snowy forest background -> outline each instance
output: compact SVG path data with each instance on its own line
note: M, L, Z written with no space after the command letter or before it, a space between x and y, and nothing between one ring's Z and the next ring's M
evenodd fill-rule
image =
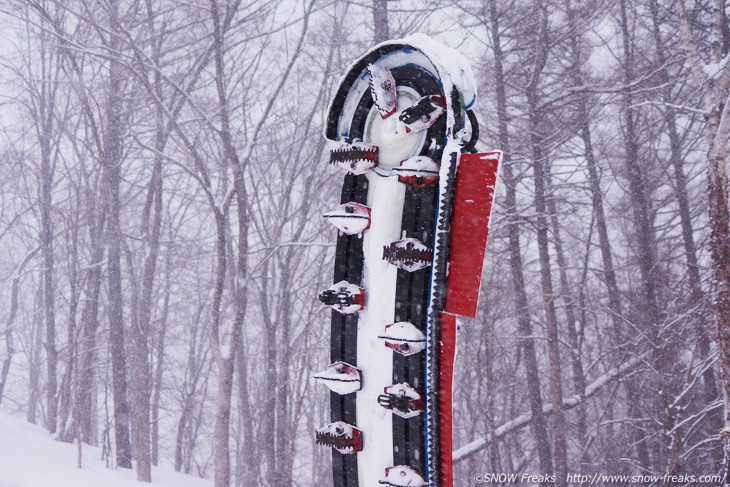
M316 293L331 284L335 231L319 217L338 203L341 174L328 164L322 129L327 103L347 65L378 41L421 31L460 51L470 59L479 85L480 149L506 151L486 259L479 317L462 322L455 388L456 485L470 485L475 472L546 472L704 475L718 472L722 465L723 387L716 321L720 268L713 265L708 206L707 168L724 172L727 129L721 122L713 140L712 116L724 113L730 75L730 30L723 0L581 0L387 1L241 0L6 0L0 7L0 330L0 407L46 427L57 439L101 446L111 466L130 467L133 458L139 479L150 480L150 464L172 465L177 470L214 479L216 486L331 486L330 449L314 447L313 429L329 422L328 391L310 378L329 362L329 311L316 300Z

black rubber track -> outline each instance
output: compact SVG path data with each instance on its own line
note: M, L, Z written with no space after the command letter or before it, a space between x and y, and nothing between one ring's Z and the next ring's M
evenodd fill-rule
M337 240L335 262L334 283L344 280L362 286L363 263L363 236L340 233ZM332 362L341 361L357 366L357 343L358 313L342 315L333 309L331 324L331 348L330 357ZM358 487L358 475L357 454L344 455L332 449L333 487ZM344 395L330 392L331 422L343 421L356 426L356 393ZM368 181L365 175L357 175L347 174L344 179L340 202L342 204L352 201L367 205ZM361 100L355 112L351 126L351 136L362 138L365 122L372 103L368 90ZM367 447L367 437L363 443Z
M331 323L331 348L330 357L332 362L341 361L357 366L357 336L358 314L341 314L333 309ZM362 280L363 261L362 238L356 235L352 236L343 233L338 235L335 260L334 283L343 280L359 285ZM334 487L358 487L358 479L357 454L344 455L332 448ZM330 396L331 422L342 421L356 426L355 394L340 395L331 391ZM341 199L341 203L352 201L365 204L367 197L367 179L363 176L354 176L349 174L345 177Z
M432 272L432 267L413 272L398 270L393 321L410 321L425 333ZM407 186L400 232L405 231L405 236L415 238L429 246L433 244L436 212L438 201L438 182L424 188ZM406 420L393 414L394 465L408 465L429 478L426 461L426 423L424 413ZM358 314L345 315L332 311L331 332L331 361L340 360L357 366L357 334ZM363 262L362 236L340 234L337 241L334 282L345 280L354 284L362 284ZM333 140L338 139L337 127L349 87L362 73L369 63L374 62L386 53L409 47L389 45L371 53L359 61L348 74L334 98L328 117L326 135ZM424 389L427 382L426 351L407 357L393 353L393 383L408 382L429 399L437 392ZM408 86L421 95L444 94L438 81L430 73L413 65L391 68L397 86ZM334 487L358 487L357 455L343 455L333 449ZM441 160L446 137L446 113L428 131L419 155L427 155L437 161ZM331 393L331 421L343 421L356 425L355 394L341 395ZM348 175L344 179L341 203L352 201L367 204L367 177ZM362 139L367 116L373 104L369 90L366 89L355 111L348 135L352 139ZM428 153L433 140L436 140L436 151ZM367 449L367 436L363 441Z
M425 333L431 275L431 266L414 272L398 271L396 288L394 321L409 321ZM415 238L430 246L433 239L438 191L438 181L424 188L406 187L401 226L401 230L407 238ZM412 418L405 419L393 414L393 449L394 465L408 465L426 477L425 448L425 422L424 413ZM422 394L427 394L425 387L426 353L423 351L407 357L393 353L393 384L407 382ZM429 73L414 66L405 66L391 69L397 86L407 86L413 89L421 96L443 94L438 83ZM446 116L442 115L429 130L420 155L427 155L436 161L440 161L445 136ZM435 153L427 154L432 140L436 140L438 145Z

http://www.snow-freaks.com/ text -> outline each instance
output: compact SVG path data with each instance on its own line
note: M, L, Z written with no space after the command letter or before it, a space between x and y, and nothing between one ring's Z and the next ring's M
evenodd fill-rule
M725 476L720 474L704 475L641 475L614 475L602 473L586 474L574 474L568 473L566 481L570 484L586 484L595 485L618 484L624 485L629 484L659 483L674 484L699 483L714 483L720 485L725 483ZM478 473L473 476L476 484L504 483L527 484L553 483L557 480L554 474L503 473L502 473Z

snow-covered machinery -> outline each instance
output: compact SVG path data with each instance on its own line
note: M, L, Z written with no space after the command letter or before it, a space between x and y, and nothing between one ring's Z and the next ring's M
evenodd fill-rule
M490 213L501 152L474 153L479 127L471 109L476 100L475 82L469 65L460 54L419 33L404 39L385 42L373 48L349 67L329 107L325 136L331 143L330 163L345 170L339 207L324 216L338 228L333 286L320 294L320 299L333 308L331 326L331 363L315 377L331 389L331 423L316 431L317 442L333 447L334 487L411 486L452 487L451 387L456 338L456 315L475 316Z

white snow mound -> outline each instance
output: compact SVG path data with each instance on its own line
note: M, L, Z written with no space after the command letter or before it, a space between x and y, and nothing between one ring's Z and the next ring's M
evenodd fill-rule
M109 470L101 459L100 449L83 444L82 469L77 468L77 445L55 441L43 428L26 422L22 419L0 412L0 487L144 487L212 487L212 482L162 468L153 468L152 483L136 482L136 471L128 469Z

